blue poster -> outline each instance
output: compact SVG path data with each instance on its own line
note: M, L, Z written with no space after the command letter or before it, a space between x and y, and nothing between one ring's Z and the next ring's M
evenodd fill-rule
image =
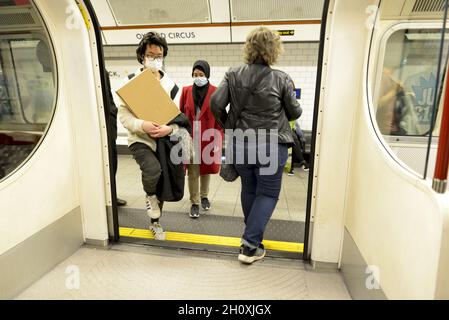
M410 78L407 80L416 84L411 86L412 90L415 96L415 110L420 124L428 127L430 124L432 115L432 111L436 92L436 78L433 72L426 75L424 74L418 75Z

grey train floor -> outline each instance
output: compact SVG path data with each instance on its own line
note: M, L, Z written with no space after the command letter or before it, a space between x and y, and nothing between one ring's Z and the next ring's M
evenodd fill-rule
M105 250L83 247L73 255L58 265L51 271L15 298L21 300L35 299L40 300L105 299L166 300L307 300L330 299L334 300L351 299L341 275L337 270L312 270L303 261L265 258L249 266L239 264L236 255L213 254L180 250L159 249L153 247L134 245L114 245L109 250ZM66 286L69 268L74 266L78 268L80 277L79 288L69 289Z

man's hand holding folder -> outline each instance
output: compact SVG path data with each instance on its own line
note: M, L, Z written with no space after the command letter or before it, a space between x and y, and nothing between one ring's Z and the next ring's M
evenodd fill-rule
M159 138L164 137L170 134L173 130L170 126L164 125L159 125L154 123L150 121L144 121L142 125L142 129L153 138Z

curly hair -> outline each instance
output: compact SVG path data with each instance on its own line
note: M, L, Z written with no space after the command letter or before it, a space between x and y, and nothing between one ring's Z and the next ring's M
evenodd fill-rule
M163 49L163 55L164 59L167 55L168 51L168 46L166 41L164 37L161 36L154 32L148 32L148 33L144 35L138 46L136 50L137 59L140 64L143 64L144 58L145 53L148 45L155 45Z
M243 51L245 63L252 64L258 61L263 60L266 64L270 65L274 65L278 60L279 56L283 53L283 49L282 42L278 33L265 27L259 27L250 32L246 40Z

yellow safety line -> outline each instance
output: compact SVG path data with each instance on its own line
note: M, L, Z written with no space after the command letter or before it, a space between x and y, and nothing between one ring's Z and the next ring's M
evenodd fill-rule
M81 13L86 26L89 31L90 28L90 23L88 17L88 15L84 7L80 4L78 4L79 9Z
M240 238L232 237L217 236L185 233L171 232L166 232L166 237L165 241L187 242L190 243L214 245L236 247L240 247L241 243ZM266 249L277 251L281 251L299 253L303 253L304 248L304 244L302 243L284 242L280 241L264 240L263 243ZM145 239L150 239L154 240L152 233L148 230L120 227L120 236L127 237Z

